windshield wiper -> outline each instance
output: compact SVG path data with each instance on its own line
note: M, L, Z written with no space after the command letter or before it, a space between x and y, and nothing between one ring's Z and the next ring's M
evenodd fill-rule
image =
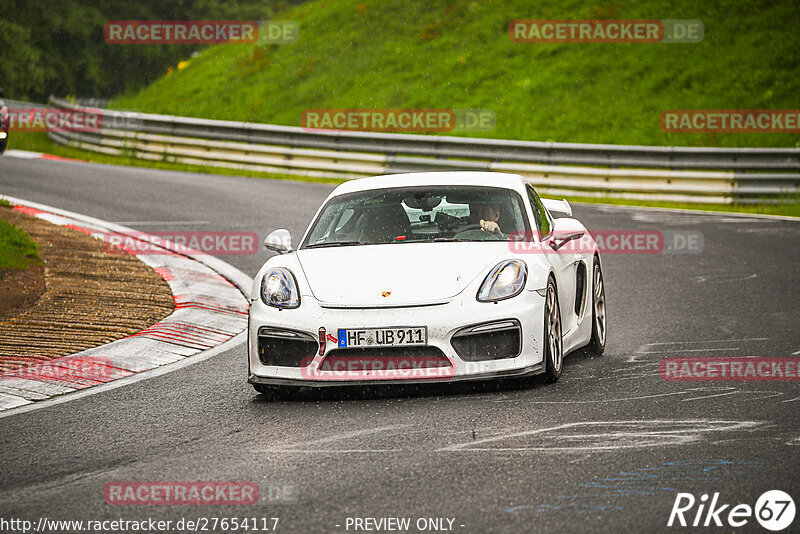
M308 245L303 248L322 248L329 247L348 246L365 245L370 244L360 241L335 241L333 242L319 243Z

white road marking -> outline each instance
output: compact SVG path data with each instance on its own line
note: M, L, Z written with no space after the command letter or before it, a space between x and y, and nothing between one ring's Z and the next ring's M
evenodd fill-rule
M640 400L654 398L688 394L687 390L667 393L618 398L613 398L609 399L605 398L593 400L576 400L572 399L566 402L570 404L590 404L616 402L620 402ZM566 401L530 401L525 404L564 404ZM507 400L495 400L492 402L510 402L518 399L509 399Z
M116 222L113 224L128 225L146 226L149 225L176 225L209 224L211 221L195 221L187 220L185 221L124 221Z
M742 341L765 341L771 338L757 337L752 337L750 338L735 338L729 339L711 340L689 341L661 342L657 342L649 343L643 346L662 345L671 345L691 343L720 343Z
M740 347L723 347L719 348L714 348L692 349L672 349L660 351L639 351L638 354L668 354L675 353L698 352L723 351L734 350L740 350Z
M320 452L324 451L313 449L299 449L297 448L312 445L320 445L373 434L386 432L412 426L408 424L394 425L380 427L376 427L338 433L320 438L293 443L281 447L257 450L256 452ZM342 452L371 451L371 449L343 449ZM339 452L337 449L330 452Z
M456 452L520 452L531 451L584 453L581 457L569 461L575 463L590 458L591 452L648 447L678 445L703 441L707 435L734 431L751 431L764 427L763 423L754 421L694 420L624 420L620 421L596 421L568 423L546 428L539 428L521 431L509 428L477 440L467 431L468 437L461 442L437 448L421 449L417 447L411 449L390 445L385 449L349 447L339 449L321 447L317 445L336 443L375 434L393 434L428 431L424 429L404 430L412 425L397 425L344 432L274 448L249 450L254 454L321 454L426 453L430 454ZM508 444L503 441L529 437L524 446L495 446ZM448 434L463 435L463 431L453 431ZM732 441L748 438L726 437Z
M731 391L704 396L685 399L681 399L681 402L687 402L706 399L737 394L741 392L735 390Z
M684 225L703 225L711 223L737 223L741 224L757 222L735 217L731 217L728 213L718 212L721 215L710 222L707 216L701 215L689 216L685 214L677 213L651 214L635 214L631 219L638 222L655 223L659 223L683 226Z
M398 449L283 449L277 448L279 449L265 449L251 452L273 454L271 453L282 454L332 454L373 453L379 453L398 452Z
M695 346L707 344L715 344L726 343L730 344L740 342L763 341L767 341L771 338L755 337L751 338L740 338L692 341L656 342L649 343L639 346L634 354L630 354L626 359L626 363L642 363L644 360L639 359L641 355L648 354L667 354L685 352L707 352L733 350L741 350L740 346L717 347L682 349L648 350L658 346L690 345Z
M765 393L769 395L767 395L748 399L750 400L762 400L770 398L779 397L784 395L784 393L780 392L765 390L755 390L753 391L741 391L742 394L751 395L759 393Z
M598 211L604 211L608 212L619 211L637 211L654 213L675 214L685 214L689 215L715 217L711 220L707 219L702 222L733 222L724 219L732 218L772 220L780 220L800 222L800 217L760 214L752 214L736 212L730 212L703 210L667 208L595 203L591 203L571 202L571 204L585 207L598 208ZM700 216L697 220L701 220Z
M436 450L440 452L513 452L536 451L577 452L615 450L619 449L649 447L661 445L678 445L699 441L703 433L753 429L762 423L754 421L690 420L686 421L653 420L649 421L630 420L626 421L598 421L569 423L547 428L516 432L479 440L460 443ZM577 432L546 437L547 445L515 447L479 447L509 439L533 436L539 434L552 433L575 428ZM554 445L559 440L566 442L566 446ZM597 427L597 431L592 430Z
M6 157L10 157L24 159L37 159L42 157L43 153L22 150L14 149L7 149L4 154Z
M725 274L705 275L701 275L693 277L693 280L699 283L709 282L713 283L730 282L737 282L749 280L756 278L759 276L755 273L747 275L738 275L723 273Z
M681 402L686 402L724 396L735 394L750 395L762 394L761 396L755 397L749 397L749 400L761 400L783 396L785 393L769 390L741 390L731 386L719 386L721 387L699 388L692 388L689 392L706 393L710 393L717 391L718 393L697 397L682 399Z

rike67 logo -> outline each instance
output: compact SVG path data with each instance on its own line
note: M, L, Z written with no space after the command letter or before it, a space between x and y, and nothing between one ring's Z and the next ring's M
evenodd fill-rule
M764 528L771 531L782 531L791 525L795 517L795 504L792 498L785 492L778 490L771 490L762 494L757 500L753 508L748 504L738 504L734 505L720 502L720 492L715 492L709 502L709 494L702 494L698 501L692 493L678 493L672 507L667 526L678 526L707 527L711 526L740 528L746 526L755 517L756 521Z

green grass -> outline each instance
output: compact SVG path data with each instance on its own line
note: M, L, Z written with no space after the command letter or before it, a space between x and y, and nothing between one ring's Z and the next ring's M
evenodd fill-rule
M0 269L9 268L27 270L31 263L38 261L39 257L37 244L29 238L25 232L15 225L11 224L0 218ZM2 201L0 206L8 206L8 202Z
M660 131L659 118L662 109L797 109L800 90L800 31L800 3L747 0L638 0L607 0L592 6L578 0L551 2L543 0L471 0L329 0L306 2L276 16L300 22L300 39L293 45L250 44L209 46L185 68L163 77L140 92L115 98L112 107L179 115L299 126L302 111L309 108L491 108L497 116L496 130L474 136L564 142L706 146L800 146L800 133L766 133L670 134ZM516 19L701 19L705 25L705 40L696 44L526 44L510 42L507 31L509 20Z

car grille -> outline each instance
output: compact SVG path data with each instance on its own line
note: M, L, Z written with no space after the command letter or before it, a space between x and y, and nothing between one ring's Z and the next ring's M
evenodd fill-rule
M312 335L303 332L265 327L260 327L258 334L258 354L260 362L265 365L275 366L296 367L306 366L310 364L319 348L319 343Z
M343 361L357 368L372 368L376 362L392 363L396 368L401 362L406 367L411 366L418 368L433 368L450 367L451 363L440 349L432 346L397 346L391 347L344 348L331 350L319 368L326 369L326 363Z
M451 343L456 352L462 360L472 362L512 358L518 356L521 352L521 327L519 322L515 320L505 320L475 325L461 329L452 336Z

